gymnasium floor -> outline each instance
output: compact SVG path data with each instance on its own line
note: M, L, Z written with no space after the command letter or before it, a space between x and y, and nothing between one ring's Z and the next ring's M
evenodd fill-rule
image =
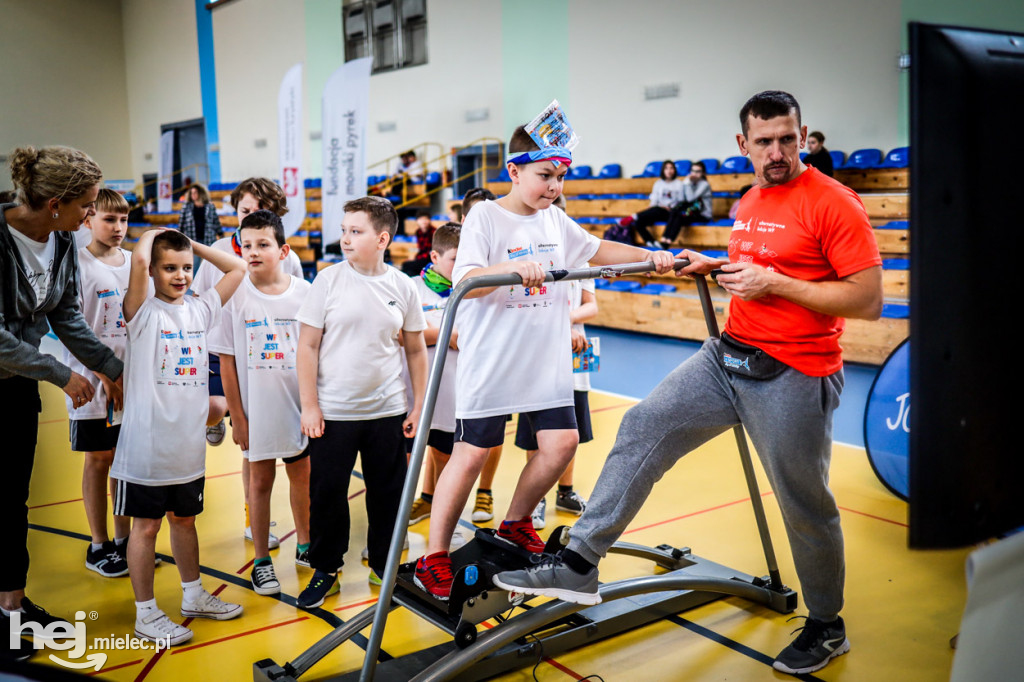
M831 483L842 510L848 568L845 616L853 650L807 680L948 680L953 656L948 640L956 633L966 595L962 568L968 551L912 552L906 548L906 506L878 483L859 444L857 419L872 372L852 367L837 424ZM339 595L329 597L320 616L300 611L280 600L255 595L247 583L253 548L243 540L239 452L229 437L223 446L209 449L205 512L198 519L205 588L246 606L243 617L229 622L194 621L195 639L168 652L111 651L98 676L112 680L251 680L251 662L264 658L287 662L331 629L328 620L347 619L373 603L377 595L358 556L366 528L358 476L352 480L353 536ZM774 612L729 597L617 638L538 663L537 680L570 680L596 674L607 680L739 680L788 678L770 668L772 657L791 640L790 632L800 624ZM39 448L31 498L29 542L32 560L27 593L53 612L70 618L76 610L96 613L86 623L89 638L131 635L134 613L129 579L105 579L83 568L88 529L80 501L80 457L69 450L62 392L44 383ZM763 575L765 568L732 435L727 433L685 458L660 483L624 538L638 544L690 546L694 553L751 574ZM593 329L602 339L602 367L590 397L596 440L579 448L575 486L585 494L591 490L624 411L656 381L695 346ZM293 564L295 541L287 508L287 486L279 483L274 492L274 516L283 547L273 552L284 600L294 599L311 573ZM401 609L392 612L382 649L393 656L443 642L446 635ZM761 487L784 581L799 592L778 510L758 466ZM349 641L301 679L321 679L360 667L363 649ZM511 445L512 423L496 487L496 512L505 509L523 454ZM175 567L166 562L156 570L157 603L176 619L181 587ZM650 573L650 564L615 555L601 564L603 581ZM409 557L422 554L428 522L411 527ZM501 680L533 680L530 666ZM574 517L549 513L549 529ZM158 552L170 555L166 530L158 541ZM32 660L50 665L42 651Z

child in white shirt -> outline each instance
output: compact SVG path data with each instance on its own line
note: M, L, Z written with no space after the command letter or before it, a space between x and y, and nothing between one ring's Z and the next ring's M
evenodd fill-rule
M123 314L129 330L125 367L125 410L111 474L117 481L114 513L134 518L128 549L128 562L136 603L135 636L176 645L191 639L193 631L175 623L157 607L153 587L156 537L165 514L170 527L172 549L184 591L181 607L182 617L224 620L242 615L241 605L225 603L202 588L195 518L203 509L206 443L202 427L208 417L208 327L244 277L245 262L192 241L175 230L152 230L142 234L133 253L130 286L123 303ZM186 295L192 280L193 251L227 274L215 288L198 297ZM156 295L148 296L150 275Z
M302 432L310 438L310 564L316 571L296 602L300 608L315 608L337 589L337 574L348 548L350 523L347 491L356 456L360 452L369 527L367 540L370 583L378 582L386 562L407 468L403 436L414 436L424 394L426 379L426 350L422 332L427 327L413 282L397 269L384 264L384 253L399 224L393 205L380 197L366 197L346 203L340 245L346 261L320 271L298 315L301 325L298 361ZM400 356L404 348L413 387L414 403L408 414Z
M254 590L264 596L281 592L269 554L270 501L278 457L283 460L290 483L290 497L297 538L296 563L308 566L309 530L309 460L306 451L307 439L301 432L296 360L300 326L296 316L310 289L310 283L286 273L282 265L290 252L280 217L269 210L260 210L246 215L239 228L242 255L250 272L224 309L211 339L211 351L220 354L223 385L232 419L233 436L248 460L250 512L255 555L251 578Z
M107 528L107 494L109 473L120 428L119 423L108 424L108 409L119 414L123 403L122 389L102 375L91 372L65 348L64 364L87 378L95 391L93 400L77 407L69 397L65 399L69 417L71 449L84 455L82 486L83 501L91 536L91 544L86 553L86 567L104 577L119 577L128 574L126 552L131 521L126 517L115 514L113 542L109 538ZM127 332L120 306L129 285L131 253L119 247L127 233L128 203L120 194L102 187L97 196L95 214L87 218L81 230L91 235L88 245L79 249L79 300L85 320L101 342L111 348L119 359L124 359ZM109 478L109 488L112 496L116 482Z
M513 184L510 193L499 200L476 205L465 220L453 280L456 285L464 278L490 274L518 274L523 285L472 290L460 314L460 358L456 386L456 440L453 456L437 481L426 556L417 561L414 581L436 599L448 599L453 577L446 545L490 448L504 441L506 415L515 412L529 420L538 440L539 452L523 469L509 509L495 536L530 552L543 552L544 545L532 527L530 513L562 473L575 453L578 437L573 405L568 298L558 285L544 284L545 270L580 267L589 261L598 265L648 260L654 262L659 273L672 270L674 260L669 252L654 252L595 238L551 204L559 197L571 157L570 150L552 147L541 148L521 126L510 139L508 170Z

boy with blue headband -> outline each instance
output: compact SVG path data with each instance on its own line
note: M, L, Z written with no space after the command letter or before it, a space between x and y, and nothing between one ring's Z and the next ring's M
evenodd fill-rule
M459 311L459 362L456 381L456 441L450 461L439 478L434 495L426 556L417 560L414 582L435 598L448 600L453 579L447 545L490 448L504 443L507 414L516 413L529 420L538 437L539 453L526 464L496 536L506 542L538 554L545 546L533 529L530 515L543 496L552 488L575 453L578 437L574 408L568 297L560 285L544 284L545 270L641 261L652 261L660 274L671 271L675 259L666 251L653 252L623 244L596 239L554 206L573 155L569 148L552 144L553 139L521 126L511 136L507 167L513 186L508 196L476 205L463 226L452 282L487 274L519 274L523 285L473 290Z

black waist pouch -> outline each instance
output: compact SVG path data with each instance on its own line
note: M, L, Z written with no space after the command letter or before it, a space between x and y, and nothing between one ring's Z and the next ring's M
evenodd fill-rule
M722 333L720 340L718 355L720 363L726 371L752 379L761 380L771 379L779 375L788 368L786 364L772 357L757 347L741 343L726 333Z

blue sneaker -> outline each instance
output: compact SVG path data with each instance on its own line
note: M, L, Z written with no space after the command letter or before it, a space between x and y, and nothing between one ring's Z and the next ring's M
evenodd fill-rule
M321 606L324 602L326 597L339 592L340 588L335 574L314 570L314 573L307 586L296 599L296 604L299 608L312 609Z

